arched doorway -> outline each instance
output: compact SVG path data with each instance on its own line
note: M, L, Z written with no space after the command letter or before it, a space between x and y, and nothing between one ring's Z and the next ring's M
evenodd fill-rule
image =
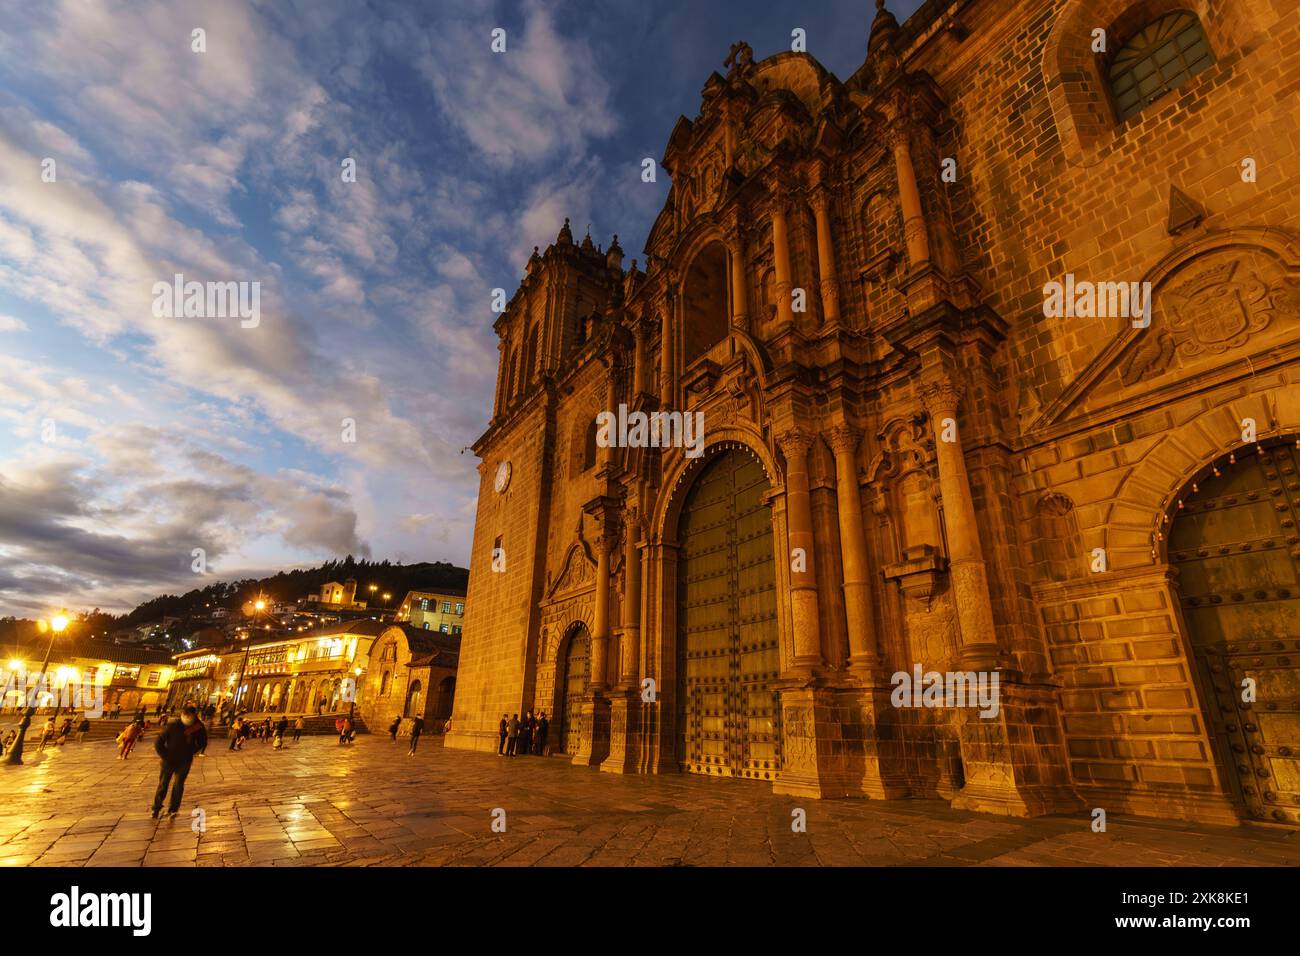
M413 717L418 715L422 716L423 712L421 708L422 698L422 684L419 680L411 681L408 690L406 708L404 716L409 717Z
M566 647L562 673L557 683L563 695L561 706L562 723L560 735L563 752L574 756L578 751L582 723L581 718L582 702L586 696L590 679L590 636L585 626L580 625L573 631Z
M1169 561L1177 571L1177 589L1199 680L1226 780L1241 800L1250 819L1300 826L1300 536L1300 452L1294 441L1250 447L1217 462L1181 495L1168 536ZM1253 685L1254 700L1245 699Z
M771 687L780 670L775 574L770 507L764 497L770 486L761 462L747 449L735 448L718 453L702 470L688 492L679 521L677 642L679 685L677 709L678 762L684 771L772 780L781 769L779 696Z
M451 717L453 709L455 682L455 678L449 676L441 680L438 686L438 703L435 717L440 722L444 722Z

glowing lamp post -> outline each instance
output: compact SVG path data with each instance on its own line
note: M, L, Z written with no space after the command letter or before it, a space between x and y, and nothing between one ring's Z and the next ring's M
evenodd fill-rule
M360 690L361 677L363 673L363 667L357 666L353 670L355 681L352 690L349 711L349 719L351 720L354 716L356 700Z
M240 671L236 681L232 709L233 713L238 714L238 708L243 688L243 681L251 647L251 632L246 638L245 652L242 659ZM252 612L254 619L254 630L261 613L266 608L266 602L260 596L252 605ZM247 604L243 607L248 608Z
M38 693L49 665L55 638L65 630L69 622L66 612L61 611L50 619L48 623L41 621L42 630L49 629L50 637L35 688L35 693ZM34 696L29 696L23 716L17 729L15 741L6 758L6 764L17 765L22 764L24 738L36 709Z

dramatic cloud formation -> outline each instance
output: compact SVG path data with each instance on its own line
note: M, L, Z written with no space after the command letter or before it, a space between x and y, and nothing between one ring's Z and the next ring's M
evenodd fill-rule
M796 24L825 39L824 62L846 73L860 62L864 40L846 40L827 17L863 18L862 4L834 3L813 17L791 2L757 15L748 4L721 4L693 23L698 5L682 3L655 19L639 4L612 5L597 21L585 5L318 0L191 2L168 0L56 0L8 7L0 27L0 614L36 614L53 604L121 610L161 590L183 591L206 582L191 571L193 549L205 549L209 575L228 577L354 553L401 560L467 560L478 480L471 445L489 418L498 356L489 305L492 287L514 288L531 247L552 241L565 215L603 244L616 231L634 256L669 187L639 181L641 157L658 157L677 113L697 110L699 88L740 28L764 32L778 51ZM245 329L237 318L156 317L152 288L179 273L193 281L260 283L260 322ZM491 31L507 30L507 53L490 51ZM355 182L341 176L346 159L355 162ZM202 29L205 51L194 51L194 30Z

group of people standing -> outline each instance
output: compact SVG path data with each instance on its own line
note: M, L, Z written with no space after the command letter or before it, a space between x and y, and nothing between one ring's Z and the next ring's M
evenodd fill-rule
M547 755L547 738L549 730L549 721L544 710L536 718L530 709L521 721L518 714L511 715L503 714L499 727L500 741L498 751L498 756L514 756L522 754Z
M283 716L273 724L269 717L260 722L250 721L241 716L236 716L230 730L230 750L242 750L243 744L249 739L259 739L266 743L270 743L277 749L283 748L285 736L289 729L288 717ZM294 723L293 741L298 744L304 727L304 720L300 715Z

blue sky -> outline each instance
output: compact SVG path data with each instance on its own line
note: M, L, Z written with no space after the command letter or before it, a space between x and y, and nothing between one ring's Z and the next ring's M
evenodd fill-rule
M552 241L565 215L604 246L616 232L629 258L637 258L670 184L641 182L641 158L659 157L678 115L696 115L701 87L737 38L750 42L758 58L788 49L793 28L805 29L809 52L844 79L862 62L874 2L493 3L356 0L71 0L30 4L10 0L0 16L0 614L39 615L52 605L123 610L156 593L353 553L383 559L468 561L477 486L473 443L490 417L497 358L489 300L494 286L513 292L531 248ZM193 280L260 282L261 322L244 329L236 318L155 318L151 287L178 272ZM193 548L206 551L208 578L191 571ZM491 53L491 31L506 29L506 53ZM341 162L356 159L356 182L342 181ZM193 29L205 30L206 52L192 51ZM343 441L343 419L356 421L356 442ZM891 0L901 21L917 0ZM46 158L55 160L55 182L41 181Z

